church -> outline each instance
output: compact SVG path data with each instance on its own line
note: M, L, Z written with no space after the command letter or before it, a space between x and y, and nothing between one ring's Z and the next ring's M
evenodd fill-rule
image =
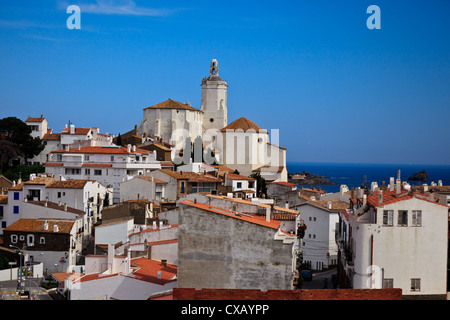
M261 128L249 119L242 117L228 124L227 111L227 82L219 76L219 65L217 59L212 59L210 66L209 77L202 79L201 90L201 104L199 109L192 106L187 102L180 102L170 99L148 107L143 110L143 119L140 123L138 130L138 135L144 138L151 137L159 141L163 141L174 146L172 153L172 161L179 150L184 150L187 142L201 141L203 150L212 150L215 162L238 171L242 175L248 176L254 173L259 173L268 181L287 181L286 156L286 149L270 142L268 131ZM190 162L203 161L213 165L212 160L207 157L199 160L195 158ZM278 138L278 130L271 130L271 138Z

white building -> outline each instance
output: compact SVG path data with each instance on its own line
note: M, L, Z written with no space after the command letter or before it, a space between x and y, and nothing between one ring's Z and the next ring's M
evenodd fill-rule
M81 179L96 180L105 186L113 188L113 202L117 204L120 200L120 183L138 175L143 175L160 168L160 163L156 159L156 154L151 151L136 148L129 145L128 147L110 146L68 148L61 150L51 152L49 162L46 163L46 173L52 174L58 177L60 175L67 179Z
M312 200L296 205L292 209L297 209L300 213L296 220L297 226L302 220L307 227L301 248L303 252L303 261L308 262L313 270L321 270L337 265L338 249L335 240L335 236L336 228L339 222L339 213L343 210L349 208L349 204L338 200Z
M255 198L257 195L257 179L237 174L224 174L224 186L230 186L233 194L233 196L244 199Z
M41 118L34 118L30 117L26 119L25 123L32 129L31 136L40 138L45 146L44 150L30 160L31 163L47 163L50 152L63 149L67 146L74 147L73 144L77 143L77 144L85 146L101 146L112 145L112 141L113 137L106 134L101 134L99 128L91 127L77 127L72 124L65 126L61 133L54 133L52 129L49 128L47 120L41 114Z
M199 162L204 161L208 164L212 165L214 161L238 171L243 175L247 176L258 171L266 180L275 181L287 181L286 156L286 149L275 145L270 142L268 131L262 129L250 120L242 117L228 124L227 113L227 83L219 75L218 61L214 58L211 62L209 77L203 79L201 89L201 104L200 109L193 108L189 103L178 102L170 99L144 109L144 115L139 127L139 135L145 138L149 136L157 138L175 145L172 151L172 161L176 158L180 150L184 150L187 137L193 142L201 137L204 149L214 151L214 158L207 156L205 160L193 158L193 162ZM189 155L183 154L184 164L188 164L186 159Z
M167 197L165 192L168 182L161 180L155 178L150 176L144 176L140 175L142 176L137 176L129 180L125 181L120 184L120 201L144 199L151 201L152 200L160 200Z
M416 298L420 296L430 296L434 298L446 298L447 289L448 217L449 207L445 204L440 204L434 195L416 193L402 189L398 179L394 189L393 183L388 191L377 190L367 197L358 198L351 208L341 213L337 238L340 254L338 274L341 285L354 288L401 288L405 297Z

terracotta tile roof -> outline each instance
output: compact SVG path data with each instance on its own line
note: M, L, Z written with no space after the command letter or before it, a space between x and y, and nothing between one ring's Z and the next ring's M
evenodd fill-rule
M235 170L225 166L221 165L210 165L215 168L219 171L224 171L228 172L233 173Z
M173 171L166 169L160 169L160 171L165 173L174 178L178 180L186 180L186 179L191 182L216 182L218 183L223 181L219 178L208 174L204 174L192 172L180 171Z
M79 127L75 127L75 133L73 134L80 135L86 135L90 132L91 128ZM61 134L70 134L70 127L67 127L62 130Z
M8 190L18 191L23 190L23 188L24 182L21 183L17 184L16 185L16 186L8 188Z
M71 180L61 181L57 180L52 182L45 187L48 188L55 188L74 189L83 189L88 182L95 182L95 180L85 180L69 179Z
M60 205L57 203L52 202L48 201L29 201L26 203L43 207L45 207L46 204L47 206L47 208L57 210L64 211L72 213L79 215L84 215L85 213L84 211L76 209L71 207L67 207L67 210L63 209L65 208L64 204Z
M203 210L216 213L236 219L252 223L273 229L277 230L280 226L280 221L271 219L269 222L267 222L265 216L242 214L236 215L234 212L217 207L210 206L204 203L198 203L200 202L194 203L193 201L185 200L178 203L197 208Z
M167 100L146 108L143 110L148 109L179 109L195 111L201 112L201 110L194 108L190 106L185 103L183 103L170 99Z
M65 280L69 278L73 280L81 277L84 275L81 273L70 273L70 274L66 272L62 272L58 273L53 273L51 274L53 278L59 282L63 283L64 281Z
M431 201L428 195L423 194L415 192L413 193L406 190L401 190L398 196L395 191L389 191L387 190L382 192L382 201L383 202L379 203L379 197L380 191L376 191L371 195L367 196L367 203L374 207L383 206L389 204L414 198L429 202L443 206L448 207L447 205L439 203L435 201ZM434 197L434 200L439 199L436 197Z
M160 261L144 258L131 259L131 267L137 268L132 274L136 279L144 281L158 284L163 285L167 283L172 282L177 280L177 266L170 264L163 265ZM158 272L162 273L161 274L161 278L158 280Z
M142 176L137 176L137 178L148 181L152 182L150 181L152 181L152 177L148 176L144 176L140 175ZM154 178L153 177L153 182L157 184L168 184L168 182Z
M53 177L37 177L32 180L30 180L23 183L26 185L46 185L54 181L56 179Z
M302 204L299 205L302 205L309 204L322 209L329 211L334 211L332 212L341 211L347 209L350 207L349 203L341 201L342 200L311 200L306 203ZM328 209L328 203L331 203L331 209Z
M297 184L286 182L270 182L270 184L275 184L285 186L292 187L296 187L297 185Z
M241 117L220 130L220 131L225 132L228 130L244 130L242 131L246 132L249 130L253 130L259 133L267 133L267 131L260 128L260 127L250 120L244 117Z
M254 181L257 179L249 177L237 174L231 173L227 174L226 173L226 177L227 179L236 180L250 180Z
M28 117L30 118L27 118L25 122L44 122L42 121L46 119L42 117L38 118L32 117Z
M42 140L52 140L56 141L60 140L61 134L59 133L47 133L43 136Z
M70 233L75 222L75 220L63 219L65 220L59 219L20 219L3 230L6 231L16 231L31 232L50 233L54 233L54 225L58 225L58 234L68 234ZM44 225L47 220L48 222L48 229L44 231Z
M101 164L89 163L85 163L81 166L84 167L111 167L114 165L110 164L105 164L107 163Z
M103 154L133 154L137 153L142 154L151 154L154 152L146 150L137 148L136 147L136 152L131 151L130 153L129 153L127 148L125 147L111 146L113 147L99 146L86 146L88 147L73 148L68 151L64 150L58 150L50 152L52 153L80 153Z
M171 239L167 240L164 240L149 242L146 244L149 245L153 246L169 244L178 243L178 239Z
M45 163L45 166L63 166L63 163L55 162L49 162Z

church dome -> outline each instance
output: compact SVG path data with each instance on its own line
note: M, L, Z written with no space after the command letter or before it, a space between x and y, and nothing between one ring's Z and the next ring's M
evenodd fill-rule
M244 117L241 117L220 130L220 131L224 132L228 130L242 130L245 132L249 130L253 130L257 132L258 133L267 133L267 131L260 128L260 127L250 120Z

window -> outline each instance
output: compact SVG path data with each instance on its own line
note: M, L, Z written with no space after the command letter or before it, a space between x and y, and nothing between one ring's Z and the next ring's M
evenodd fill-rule
M17 235L11 235L11 242L13 243L17 243L18 239Z
M40 242L38 243L42 244L45 244L45 237L40 237Z
M7 227L6 221L2 221L2 228L6 228L6 225Z
M383 281L383 288L394 288L393 283L393 279L389 278L385 278Z
M97 169L95 170L94 171L94 175L97 176L102 175L102 170L98 169Z
M90 159L89 155L85 155L84 157L85 161L89 161Z
M185 182L181 182L181 193L184 193L185 186Z
M19 212L19 206L13 206L13 212L14 214L18 214Z
M57 198L61 198L61 192L57 192Z
M420 278L412 278L411 281L411 291L420 291Z
M248 183L248 187L250 188L254 188L254 182L253 181L249 181Z
M397 225L400 226L407 226L408 224L407 220L408 216L408 211L404 210L399 210L398 213L398 221Z
M237 182L237 188L241 189L242 187L242 182Z
M0 218L3 218L3 213L4 215L3 209L4 211L3 206L0 206Z
M111 162L115 161L114 160L114 156L111 156L110 159Z
M19 200L19 196L20 196L19 192L14 192L14 200Z
M85 169L85 175L90 175L90 169Z
M422 222L422 211L420 210L413 210L412 213L412 224L410 225L418 227L421 226Z
M383 225L386 226L393 226L393 210L384 210L383 213Z
M30 234L28 235L27 236L27 246L34 246L34 235Z

